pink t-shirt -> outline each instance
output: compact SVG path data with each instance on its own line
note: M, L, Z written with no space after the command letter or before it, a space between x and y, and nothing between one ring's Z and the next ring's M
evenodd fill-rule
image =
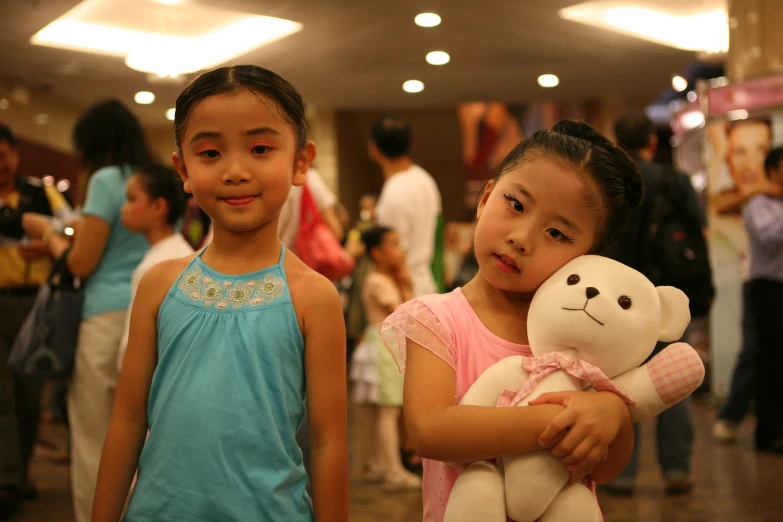
M459 401L481 374L500 359L515 355L532 356L529 346L516 344L502 339L490 332L480 320L459 288L449 294L424 296L401 305L381 326L382 337L394 356L401 371L405 371L406 344L408 338L428 349L452 367L456 373L455 400ZM446 504L454 484L461 470L438 461L423 459L424 474L423 487L423 522L443 522Z

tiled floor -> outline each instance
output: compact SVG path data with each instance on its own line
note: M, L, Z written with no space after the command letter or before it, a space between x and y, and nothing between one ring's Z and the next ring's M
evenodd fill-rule
M709 436L713 411L702 399L695 407L696 429L696 445L694 459L696 486L691 494L679 497L666 497L656 464L652 425L645 426L641 443L642 455L637 495L630 498L617 497L602 491L598 493L606 522L783 522L783 457L756 454L751 448L751 425L743 426L738 446L729 447L716 445ZM14 522L71 522L67 465L53 463L40 456L33 465L32 476L40 491L40 500L26 504ZM421 499L419 493L385 494L376 487L351 479L351 522L368 522L383 521L396 522L421 520ZM62 440L64 435L61 427L48 425L44 434L48 439ZM352 424L358 422L357 412L353 412ZM351 449L357 446L352 436Z

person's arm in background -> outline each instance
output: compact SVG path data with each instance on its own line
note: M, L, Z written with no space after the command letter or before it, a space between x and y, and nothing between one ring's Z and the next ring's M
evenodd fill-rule
M74 213L72 208L65 198L56 187L44 184L43 189L47 198L52 214L51 216L41 216L51 222L54 228L59 231L72 221ZM33 239L23 243L18 246L19 253L24 260L29 262L44 257L49 257L51 254L48 246L42 239Z
M783 193L780 187L774 184L764 182L761 184L750 187L744 187L744 190L733 189L716 194L712 199L712 204L717 212L721 214L736 212L740 211L744 204L756 195L761 194L767 195L773 197L780 197Z
M307 172L306 184L318 208L325 223L333 232L340 242L342 242L345 234L345 232L335 209L338 200L334 193L328 187L318 172L314 168Z
M340 242L342 242L344 238L344 230L334 206L321 210L321 215L325 223L335 235Z
M56 259L60 257L70 248L66 261L69 272L76 277L86 277L92 274L100 262L111 231L111 224L117 212L117 191L122 189L117 186L116 179L117 173L109 169L103 169L94 174L89 181L82 217L74 224L75 233L73 243L67 238L57 234L49 218L38 214L28 213L23 216L23 226L27 234L34 239L40 239L47 244L50 253Z

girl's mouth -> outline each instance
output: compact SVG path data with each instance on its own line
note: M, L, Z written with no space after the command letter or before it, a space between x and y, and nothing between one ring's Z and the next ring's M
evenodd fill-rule
M243 196L239 197L220 198L224 201L230 205L235 206L241 206L246 205L252 202L257 196Z
M516 265L513 259L507 256L502 256L497 254L493 254L493 257L496 267L500 270L507 273L515 274L520 273L520 269Z

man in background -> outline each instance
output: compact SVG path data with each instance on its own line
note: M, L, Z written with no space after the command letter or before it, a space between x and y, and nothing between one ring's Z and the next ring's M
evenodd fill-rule
M13 343L34 302L40 285L47 281L51 268L48 249L44 241L26 241L21 223L21 214L28 212L65 217L70 214L70 207L63 196L54 187L43 185L39 179L22 177L18 172L20 157L15 137L7 126L0 125L0 318L0 419L0 519L13 512L21 500L35 498L36 492L28 480L28 466L38 434L38 425L43 382L39 379L23 378L13 374L6 363Z
M720 174L714 188L711 203L719 214L738 215L747 201L759 194L777 197L783 193L777 185L769 182L764 172L764 161L771 147L771 124L765 120L741 120L728 126L726 140L726 167ZM750 290L748 269L750 253L746 251L743 265L742 316L742 343L732 375L728 396L719 410L713 429L713 436L720 442L730 444L736 441L738 426L750 410L756 387L756 374L757 342L756 319L748 294Z
M755 396L757 423L755 437L756 447L760 450L783 454L783 413L780 408L783 395L780 380L783 375L783 322L780 317L781 303L783 299L783 197L767 195L770 191L762 191L748 200L743 209L743 221L748 235L751 254L750 279L748 284L747 299L755 316L755 324L757 340L757 356L755 371L757 383ZM775 148L767 156L764 163L766 175L764 181L783 190L783 148Z
M618 145L624 149L640 169L645 187L644 203L632 211L630 226L610 253L611 257L643 273L656 285L670 284L681 289L689 296L692 317L707 316L712 297L712 285L705 240L705 219L687 174L653 162L658 142L652 123L642 111L633 111L622 116L615 121L615 133ZM657 451L668 494L686 493L692 489L693 483L690 466L693 442L693 425L690 397L661 413L657 420ZM667 260L658 254L664 250L652 241L663 241L669 238L651 235L651 230L664 228L671 230L673 216L680 216L682 228L678 233L698 246L694 249L706 265L707 274L698 281L686 280L687 275L680 281L664 280L672 274ZM638 462L639 430L635 425L637 442L627 468L609 487L616 492L627 494L633 493ZM666 346L660 342L653 352L653 356ZM666 206L676 202L677 207Z
M405 120L387 117L376 122L372 127L369 148L370 158L380 166L385 181L376 207L376 220L378 225L391 228L399 233L413 284L413 297L434 293L442 289L434 277L443 273L433 268L438 254L442 254L442 245L438 244L439 226L442 230L442 209L441 196L435 181L429 173L414 163L410 156L411 142L411 127Z

